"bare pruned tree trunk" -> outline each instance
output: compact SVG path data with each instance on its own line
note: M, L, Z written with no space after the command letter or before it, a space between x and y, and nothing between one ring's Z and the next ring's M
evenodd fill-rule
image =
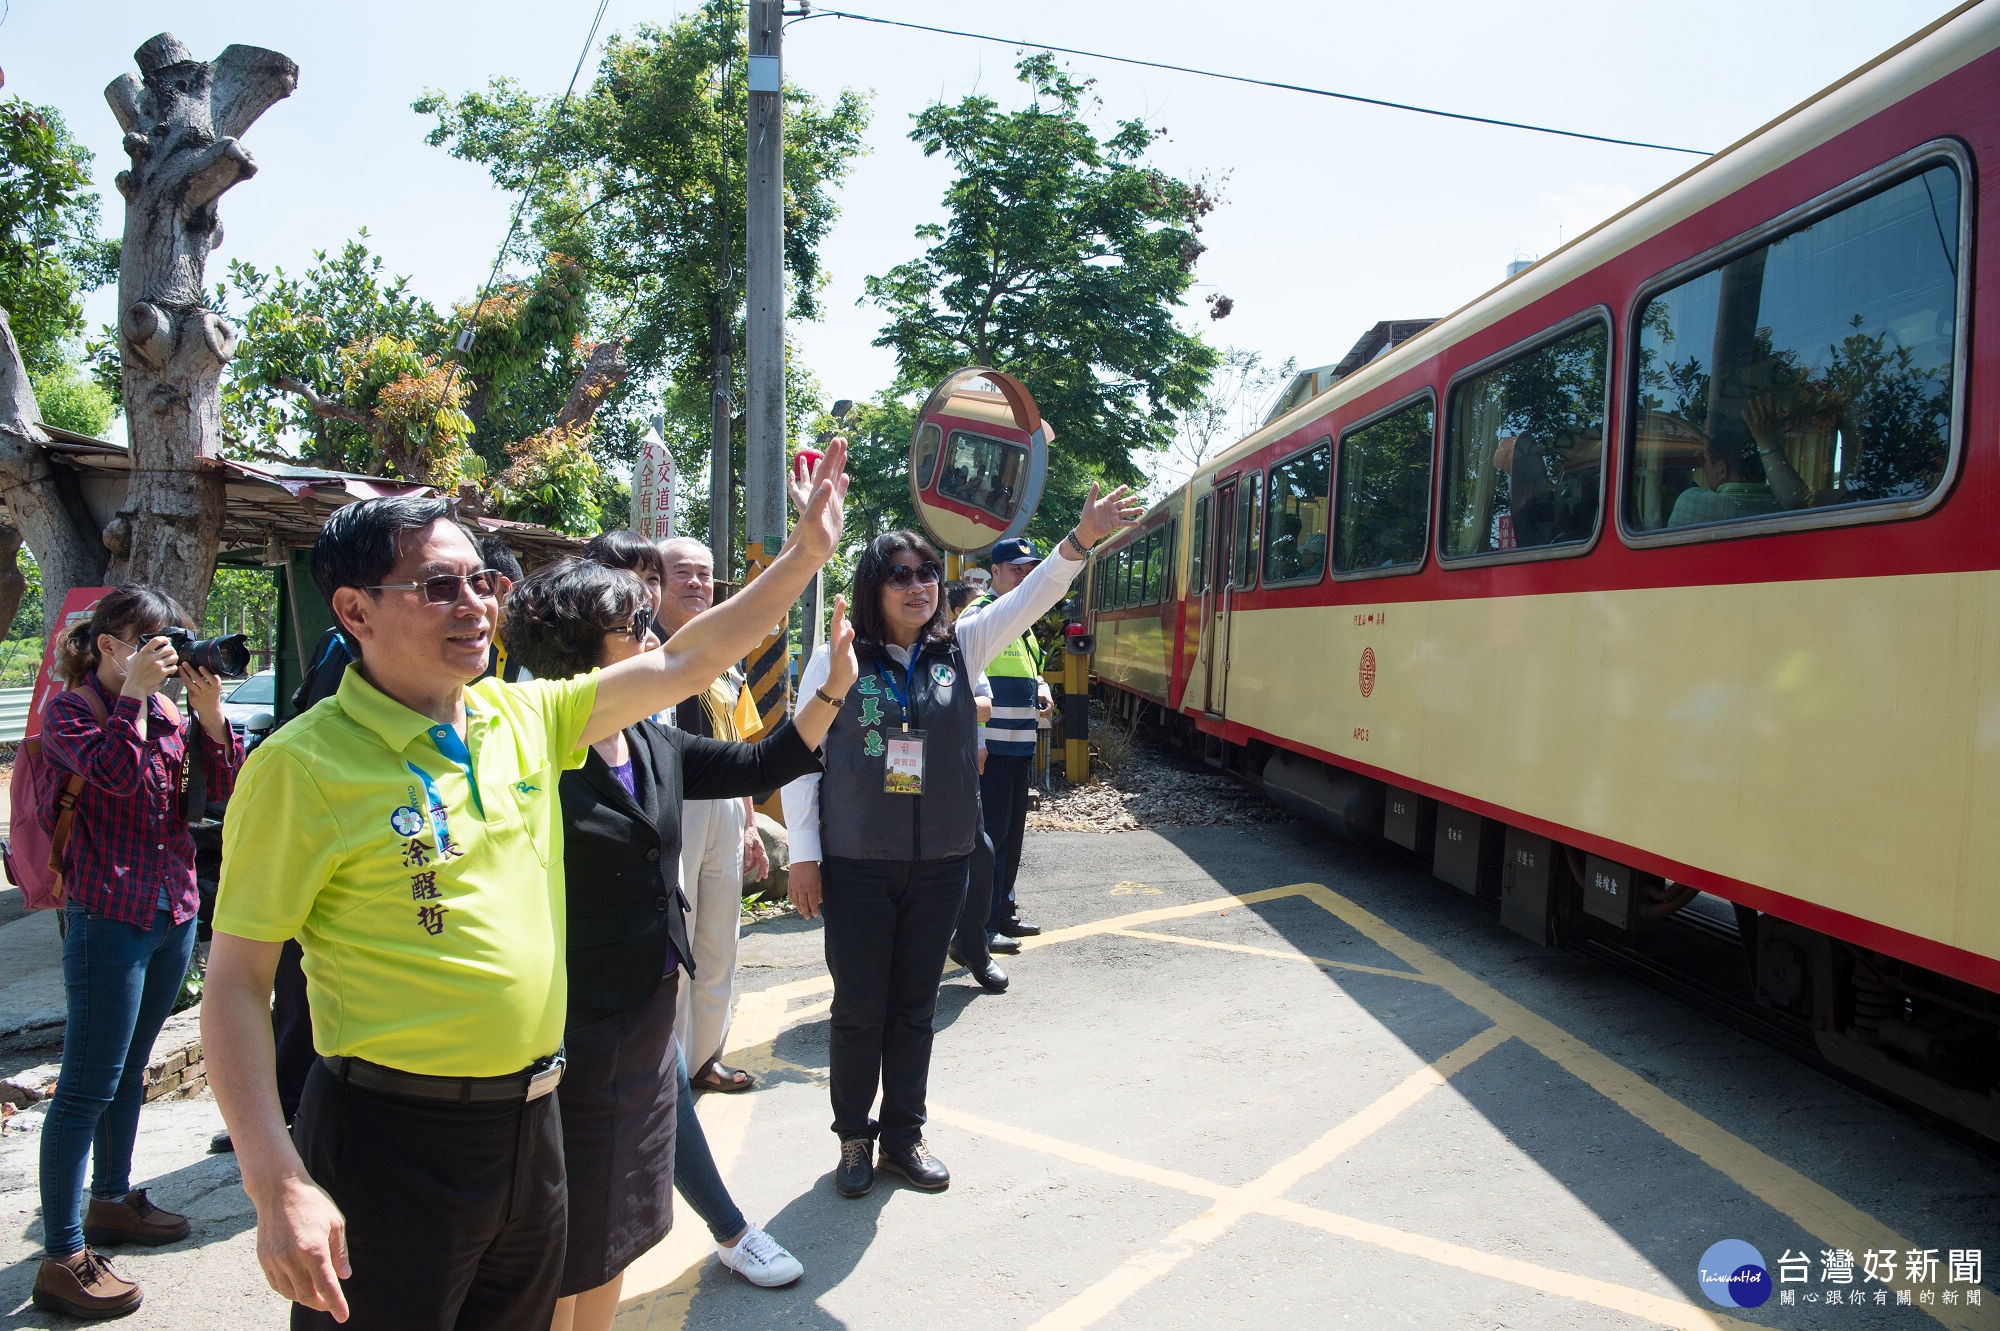
M5 310L0 308L0 495L4 495L7 512L6 526L16 534L0 543L0 635L10 627L24 586L16 558L23 535L41 567L44 587L44 633L51 631L68 588L102 584L108 559L97 524L91 519L74 477L52 465L42 447L49 441L39 427L39 409Z
M220 448L219 379L237 341L237 331L204 305L206 257L223 239L216 206L221 195L257 170L237 139L266 109L295 90L298 70L293 60L262 48L232 45L212 62L199 61L170 33L148 40L134 55L141 74L124 73L105 90L133 167L115 178L127 206L119 285L123 388L133 470L125 504L103 534L113 580L143 582L177 597L199 618L210 586L223 522L223 477L213 461Z

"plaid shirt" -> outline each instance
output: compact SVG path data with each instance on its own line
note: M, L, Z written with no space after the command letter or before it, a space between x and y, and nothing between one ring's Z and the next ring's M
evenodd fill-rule
M186 751L184 733L171 725L157 698L148 698L147 737L142 741L137 732L139 701L108 695L93 673L85 682L107 705L106 721L100 727L87 701L72 690L59 694L48 709L41 736L50 785L40 800L44 827L53 829L55 796L71 773L85 777L64 858L65 890L68 898L109 919L150 929L164 889L176 925L196 914L195 844L180 814L180 782ZM195 722L207 759L207 792L211 801L230 795L245 754L233 731L226 745L217 743Z

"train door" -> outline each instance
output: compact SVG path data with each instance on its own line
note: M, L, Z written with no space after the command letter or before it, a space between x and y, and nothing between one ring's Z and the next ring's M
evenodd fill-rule
M1227 672L1227 633L1229 600L1234 580L1231 560L1238 480L1233 477L1215 488L1208 575L1201 599L1200 649L1197 667L1202 679L1203 710L1210 716L1222 715Z

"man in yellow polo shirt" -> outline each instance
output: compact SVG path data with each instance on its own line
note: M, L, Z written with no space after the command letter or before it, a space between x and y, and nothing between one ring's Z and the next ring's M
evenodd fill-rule
M592 743L698 692L785 615L841 534L844 449L829 448L792 542L752 586L689 625L670 647L577 679L508 685L478 678L486 667L501 584L441 499L373 500L336 511L314 547L313 577L361 655L335 695L273 736L244 769L225 824L225 857L202 1017L209 1073L258 1216L258 1258L273 1289L294 1302L294 1328L348 1320L365 1327L544 1330L551 1321L564 1254L566 1191L554 1089L565 1013L563 844L556 780ZM291 1135L278 1108L269 1017L270 982L285 938L302 941L318 1057Z

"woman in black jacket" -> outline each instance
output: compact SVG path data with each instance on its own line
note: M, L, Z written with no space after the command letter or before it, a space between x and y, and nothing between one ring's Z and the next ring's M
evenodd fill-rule
M805 700L795 717L755 744L715 741L645 721L593 746L583 768L563 773L559 790L564 815L569 999L565 1033L566 1071L558 1092L569 1177L569 1238L555 1328L609 1328L616 1311L624 1267L660 1241L669 1229L677 1104L677 1054L673 1037L679 969L689 963L679 882L680 814L683 798L731 798L770 790L820 767L815 752L857 671L843 604L836 600L831 645L834 664L822 694ZM658 647L647 590L629 572L569 560L540 570L512 591L504 630L510 652L540 679L566 678Z

